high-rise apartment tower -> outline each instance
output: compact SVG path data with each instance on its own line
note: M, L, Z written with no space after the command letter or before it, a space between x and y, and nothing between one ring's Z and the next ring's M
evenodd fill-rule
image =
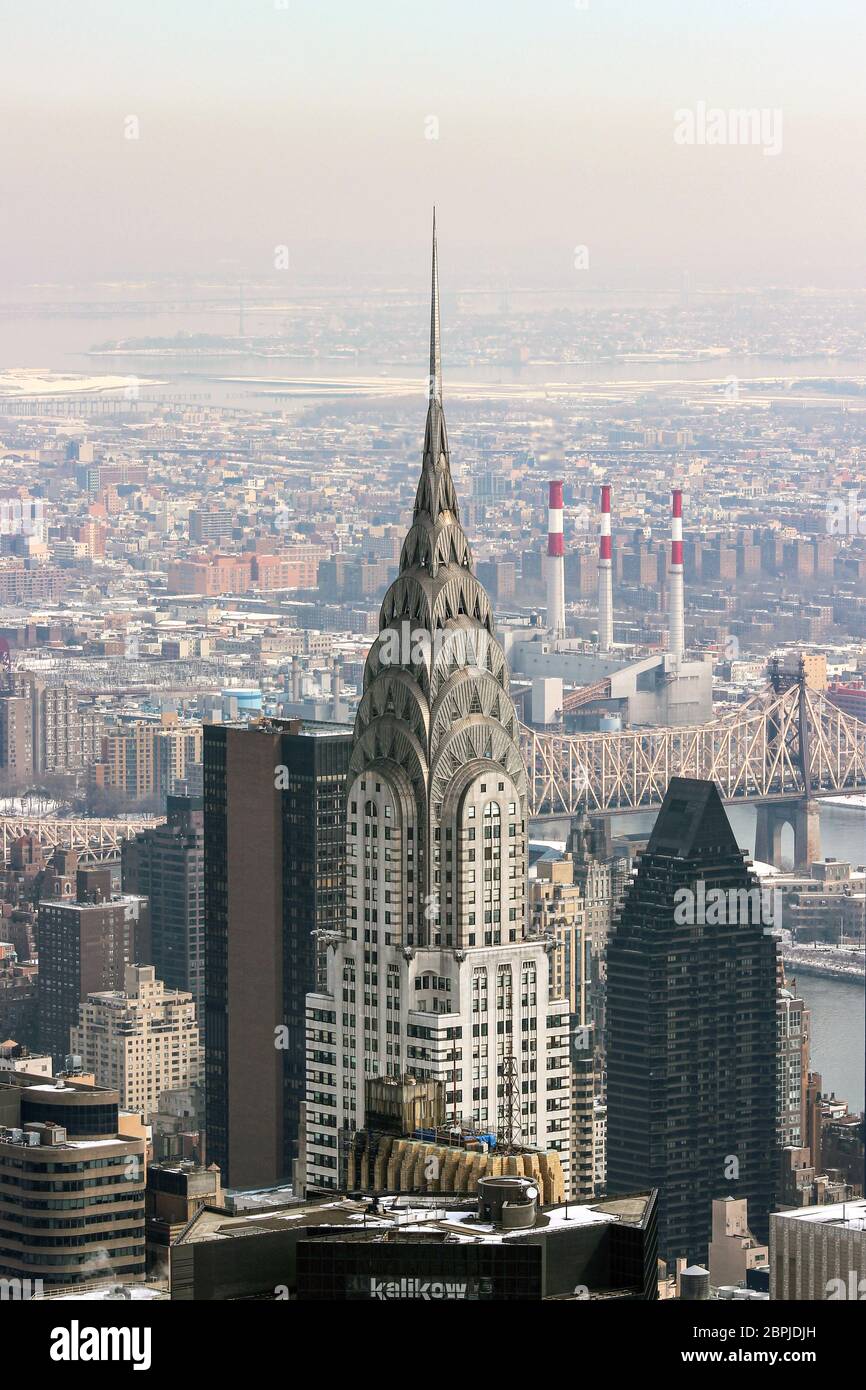
M751 1227L760 1241L766 1242L776 1179L776 944L769 932L760 886L738 846L714 782L674 776L607 946L607 1194L628 1193L648 1184L659 1189L659 1253L668 1260L684 1255L691 1263L706 1259L713 1199L729 1196L747 1200Z

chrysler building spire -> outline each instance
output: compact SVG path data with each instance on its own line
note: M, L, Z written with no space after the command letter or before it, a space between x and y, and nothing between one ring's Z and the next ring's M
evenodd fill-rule
M522 1142L568 1153L570 1104L568 1062L550 1062L568 1006L552 994L546 942L526 937L527 779L504 653L495 636L492 604L474 569L452 481L442 401L437 245L434 213L431 298L430 371L423 457L411 524L402 549L399 572L383 597L377 636L367 656L347 782L346 929L327 943L327 989L307 997L311 1028L325 1018L333 1027L333 1063L308 1072L306 1175L310 1187L333 1188L341 1180L333 1136L364 1124L367 1081L410 1074L440 1083L449 1109L485 1134L498 1123L503 1067L521 1084L520 1135Z
M436 576L441 565L453 562L471 571L472 559L469 545L460 523L459 510L450 469L449 449L442 398L438 253L435 208L433 220L428 404L424 438L422 468L415 499L412 527L404 544L401 560L401 573L411 568L423 570L432 577Z
M437 236L436 229L436 214L434 205L433 214L431 308L430 350L428 398L431 403L436 401L441 408L442 400L439 289Z
M429 366L428 387L428 406L424 441L422 473L417 492L413 519L416 524L420 521L434 527L441 522L451 522L459 528L459 513L450 472L449 454L442 399L438 252L435 207L433 217ZM461 531L461 559L469 565L468 545Z

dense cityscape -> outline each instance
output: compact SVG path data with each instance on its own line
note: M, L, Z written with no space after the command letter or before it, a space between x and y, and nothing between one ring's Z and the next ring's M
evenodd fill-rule
M0 285L0 1300L49 1307L53 1360L126 1360L150 1370L150 1323L163 1305L303 1301L591 1301L596 1316L672 1331L678 1358L704 1337L740 1337L724 1360L807 1360L816 1304L866 1299L866 1040L866 325L862 289L711 279L675 266L663 284L566 280L543 270L451 272L448 249L460 202L435 210L422 267L329 275L255 268L11 279ZM86 1300L92 1327L68 1319L61 1303Z

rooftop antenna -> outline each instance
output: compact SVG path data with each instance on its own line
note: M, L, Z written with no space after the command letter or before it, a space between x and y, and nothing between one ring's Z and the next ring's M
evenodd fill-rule
M452 1067L452 1085L453 1107L453 1124L456 1129L458 1122L457 1099L457 1050L453 1048L451 1053Z
M521 1135L519 1090L517 1061L513 1054L509 1036L506 1053L501 1064L501 1074L503 1081L503 1091L500 1111L499 1132L501 1141L509 1148L513 1148L518 1142Z

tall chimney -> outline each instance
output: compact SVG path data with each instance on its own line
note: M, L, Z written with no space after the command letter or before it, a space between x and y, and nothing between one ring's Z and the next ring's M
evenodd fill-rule
M610 652L613 645L612 561L611 538L611 485L603 485L601 491L600 535L599 542L598 577L598 602L599 614L598 637L598 648L600 652Z
M293 705L298 705L301 701L301 666L299 657L295 656L292 661L291 672L291 696Z
M564 582L563 492L563 480L549 481L547 571L547 627L554 638L565 637Z
M669 573L669 652L678 659L682 659L685 645L684 636L684 589L683 566L682 515L682 492L678 488L672 491L671 554Z

